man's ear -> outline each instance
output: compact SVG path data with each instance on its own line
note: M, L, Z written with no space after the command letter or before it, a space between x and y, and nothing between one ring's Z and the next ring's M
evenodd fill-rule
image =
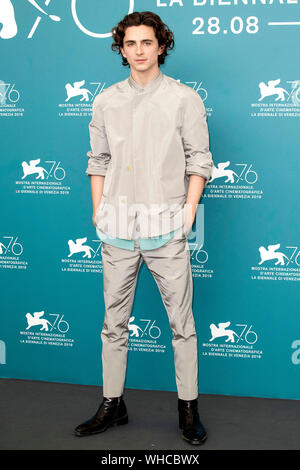
M165 45L161 45L163 46L160 46L159 50L160 48L160 52L159 55L160 55L164 52L165 48Z
M124 54L124 51L122 47L120 45L120 50L123 57L126 58Z

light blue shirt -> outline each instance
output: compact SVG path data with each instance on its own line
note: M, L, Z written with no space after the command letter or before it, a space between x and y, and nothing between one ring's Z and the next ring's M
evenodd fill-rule
M145 238L140 238L138 239L140 250L149 250L158 248L162 246L170 240L175 234L176 229L168 234L165 234L157 237ZM134 251L135 239L129 240L120 238L116 238L110 237L101 231L97 227L96 230L97 234L100 240L113 246L114 246L132 251Z

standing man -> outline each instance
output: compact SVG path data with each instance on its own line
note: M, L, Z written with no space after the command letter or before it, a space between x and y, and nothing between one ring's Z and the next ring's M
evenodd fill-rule
M173 34L157 14L148 11L129 14L112 30L114 42L111 47L122 54L122 64L130 67L130 76L106 89L95 97L90 128L91 149L86 174L90 175L93 206L93 223L102 242L103 279L105 314L102 332L103 400L94 416L75 428L75 435L84 436L105 431L110 425L128 423L127 409L123 397L127 360L129 331L128 327L139 269L143 259L152 274L159 288L168 316L172 334L178 396L179 426L182 430L182 437L191 444L203 444L207 435L198 415L198 368L197 339L192 307L193 284L187 235L192 226L204 186L208 182L213 166L212 156L209 150L209 137L204 104L196 91L161 72L160 68L174 43Z

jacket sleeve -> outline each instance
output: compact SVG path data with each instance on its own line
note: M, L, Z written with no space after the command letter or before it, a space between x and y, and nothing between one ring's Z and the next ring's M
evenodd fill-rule
M88 159L88 166L86 170L86 175L99 175L106 176L107 168L111 158L111 155L107 139L103 115L103 112L101 108L100 99L101 93L95 97L92 109L92 119L89 124L90 144L91 150L87 152Z
M205 187L207 185L214 165L211 153L209 149L209 135L206 117L206 110L203 101L197 92L191 89L192 92L184 99L183 118L181 132L186 164L186 174L189 175L194 174L202 176L206 179Z

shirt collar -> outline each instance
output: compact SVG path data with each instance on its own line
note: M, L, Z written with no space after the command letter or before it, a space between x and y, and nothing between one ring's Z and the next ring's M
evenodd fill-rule
M159 85L160 84L163 77L163 73L162 73L159 68L158 75L153 79L145 86L144 87L140 85L133 79L131 75L128 78L128 83L132 88L136 90L136 92L145 93L145 92L154 91Z

